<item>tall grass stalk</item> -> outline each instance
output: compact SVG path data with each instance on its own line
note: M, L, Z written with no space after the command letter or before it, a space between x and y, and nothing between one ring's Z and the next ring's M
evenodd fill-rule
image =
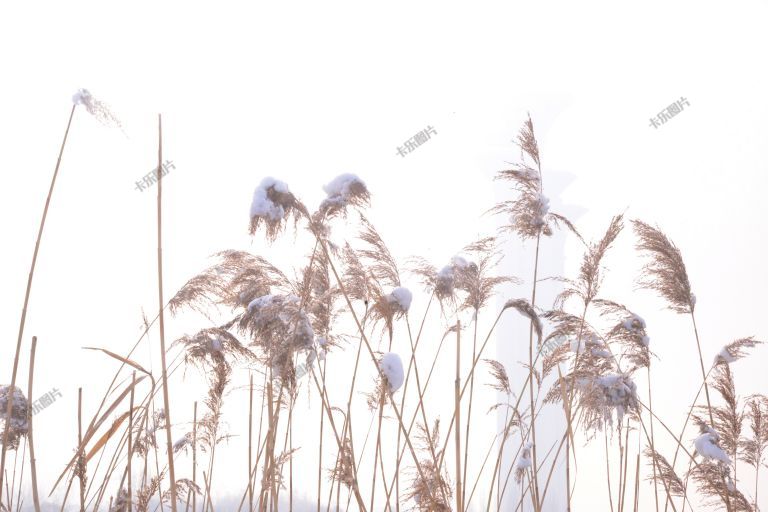
M172 423L171 417L166 357L163 287L162 229L162 175L160 171L163 167L162 140L162 117L158 113L158 142L157 219L157 245L159 326L161 355L163 400L166 423L166 444L170 485L170 491L171 511L177 512L177 494L173 453L173 444L171 434Z
M74 103L71 109L52 178L50 184L48 193L43 210L29 272L19 326L10 386L11 390L15 388L17 377L17 372L27 312L35 269L45 225L53 192L74 114L76 105ZM7 400L8 404L6 409L0 458L0 490L2 489L5 473L6 452L8 443L9 429L13 400ZM0 507L2 507L2 492L0 492Z

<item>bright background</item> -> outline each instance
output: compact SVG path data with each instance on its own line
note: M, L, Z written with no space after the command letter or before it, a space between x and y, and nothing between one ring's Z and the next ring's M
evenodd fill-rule
M165 288L168 296L205 265L210 254L229 247L264 252L262 237L247 237L248 209L253 189L266 174L278 177L313 207L323 198L321 186L341 172L357 172L373 192L370 217L399 259L422 254L440 266L465 244L493 231L501 220L481 215L506 194L493 175L519 156L512 142L528 111L536 124L545 173L565 189L552 197L552 210L582 212L575 220L583 234L597 239L616 212L661 225L683 251L698 302L697 313L705 357L713 357L724 343L750 334L765 339L766 235L768 168L768 77L762 64L768 44L768 1L644 3L630 6L609 2L400 3L247 3L133 2L128 7L94 2L5 3L0 9L0 170L6 177L0 192L0 235L4 244L0 274L0 382L9 382L20 309L41 210L75 89L85 86L123 121L125 134L102 126L80 109L76 112L38 262L24 342L39 336L35 387L41 393L56 387L64 396L35 418L40 479L47 490L74 451L77 387L84 387L86 411L99 396L115 365L81 346L101 346L123 353L139 338L142 308L150 316L156 308L155 188L139 193L133 184L156 165L156 113L163 114L165 155L176 164L165 182ZM678 430L700 380L688 319L666 311L660 299L633 288L640 264L628 229L606 261L610 270L602 295L627 304L645 317L657 361L654 383L659 414ZM578 476L576 511L606 506L604 469L581 465ZM765 371L768 348L735 365L738 393L768 392ZM396 155L396 147L429 124L439 133L405 159ZM683 95L692 105L659 129L651 128L649 119ZM239 468L219 471L220 494L237 494L243 489ZM566 260L546 259L572 277L581 259L578 245L569 239ZM230 399L230 431L242 433L242 390ZM199 392L178 382L178 410L188 410ZM528 283L509 292L516 296L529 295L528 267L504 267ZM169 322L169 338L202 326ZM517 373L515 352L501 352L511 373ZM157 371L157 344L142 360ZM278 246L269 250L290 265L289 250ZM414 299L414 316L420 318L427 298ZM26 350L19 379L26 384Z

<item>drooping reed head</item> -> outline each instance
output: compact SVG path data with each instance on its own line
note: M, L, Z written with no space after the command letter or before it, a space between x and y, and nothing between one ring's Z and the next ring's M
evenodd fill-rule
M250 234L254 235L260 226L264 225L267 240L274 241L286 225L290 218L294 218L294 225L300 218L309 216L305 206L290 192L287 184L271 177L265 177L254 192L250 210Z
M692 292L685 264L681 252L673 242L659 229L638 220L633 220L632 223L638 239L636 248L648 255L648 262L644 265L642 274L638 281L641 287L656 291L663 298L667 301L669 308L678 313L693 313L696 301L695 296Z
M347 173L338 176L323 187L327 195L321 204L316 215L324 219L340 216L346 217L348 207L353 207L361 208L367 206L370 200L370 194L366 185L357 175Z
M73 104L83 106L87 111L91 115L104 125L122 128L120 120L114 115L106 104L95 98L88 89L80 88L72 97Z

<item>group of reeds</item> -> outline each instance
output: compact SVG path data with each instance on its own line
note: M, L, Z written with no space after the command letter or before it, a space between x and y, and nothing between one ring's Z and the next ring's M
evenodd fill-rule
M117 122L107 108L83 89L76 94L42 216L24 300L10 384L0 388L3 428L0 468L0 510L24 510L30 503L39 512L42 493L60 497L60 510L77 505L81 511L230 511L217 489L217 479L242 481L237 511L300 510L298 502L313 494L312 510L401 511L554 510L553 495L563 497L569 511L589 489L579 485L579 474L601 472L608 483L603 511L641 510L641 500L657 511L712 509L756 512L768 440L768 397L756 394L740 399L734 384L734 363L762 342L749 335L726 345L713 361L703 352L695 315L696 302L681 251L658 227L632 219L637 250L645 262L638 280L639 286L656 292L674 314L690 317L690 350L700 363L699 390L680 419L663 420L654 414L652 376L674 371L674 365L655 356L644 318L625 305L632 297L614 300L601 296L607 254L626 228L624 215L614 216L603 236L587 241L566 217L550 211L543 184L541 158L532 120L526 119L516 140L520 161L497 175L510 188L508 199L490 210L501 218L504 229L457 249L456 255L441 266L415 256L402 267L365 214L371 194L358 175L342 174L325 187L327 196L313 212L280 180L265 177L255 190L248 229L257 251L227 250L216 254L214 263L166 299L163 289L162 178L157 185L157 241L158 301L155 313L128 354L94 346L118 367L88 420L78 399L77 443L57 480L42 490L37 482L31 409L36 339L32 340L26 393L17 383L27 308L44 227L72 120L78 105L104 122ZM582 246L583 255L577 275L557 278L562 290L551 305L537 299L541 260L548 248L547 239L562 228ZM528 359L514 368L494 359L505 315L520 315L528 332L505 333L504 342L524 346ZM497 272L509 246L521 240L530 251L533 273L529 276L504 276ZM166 319L184 310L198 312L206 326L165 346ZM207 393L191 403L170 399L185 369L195 369L206 384ZM279 237L294 237L293 254L305 262L296 268L279 268L264 255ZM545 406L561 411L558 439L553 445L542 444L540 413ZM234 435L247 439L247 464L223 460L216 450ZM148 371L136 351L155 331L162 369ZM227 423L225 401L248 411L247 425ZM577 452L594 443L604 444L604 460L579 460ZM423 287L417 318L411 308L414 292L404 286L407 278ZM502 424L490 440L477 435L479 421ZM319 429L319 446L301 445L308 424ZM298 469L293 460L311 449L317 465ZM498 403L487 412L472 406L489 392ZM307 417L302 400L315 403L320 417ZM450 396L451 407L443 411L432 398ZM354 365L341 368L336 361L346 351ZM743 467L752 467L753 482L740 478ZM162 165L162 127L159 122L158 165ZM300 472L303 485L300 496L293 484ZM231 394L239 380L247 393ZM352 237L337 237L341 225ZM315 490L305 484L312 473Z

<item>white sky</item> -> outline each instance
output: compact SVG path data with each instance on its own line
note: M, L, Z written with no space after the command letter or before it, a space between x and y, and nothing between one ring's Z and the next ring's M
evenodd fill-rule
M165 182L165 286L168 296L207 263L206 256L229 247L263 252L262 239L247 237L247 214L253 189L266 174L278 177L313 207L322 197L321 186L341 172L355 172L365 180L374 195L370 216L398 258L421 254L439 265L465 244L494 230L498 220L481 215L506 193L490 178L518 155L511 142L529 110L537 127L545 175L571 176L571 185L552 201L552 210L582 211L576 224L591 239L600 236L615 212L660 224L682 249L698 300L697 313L705 358L715 354L724 343L749 334L765 339L766 225L768 78L763 63L768 45L768 1L645 3L629 6L613 2L389 3L374 6L358 3L209 4L132 2L129 7L92 2L6 4L0 7L0 97L0 168L7 178L0 190L0 235L5 245L0 266L0 381L8 383L22 300L39 218L75 89L86 86L122 119L127 136L99 125L82 110L76 111L39 258L24 341L39 336L36 390L60 389L64 397L35 419L42 482L53 482L74 448L77 387L85 387L86 410L101 393L113 366L101 356L79 348L96 345L123 352L136 341L142 313L156 310L154 192L136 192L133 183L153 168L156 160L156 113L163 113L165 154L176 166ZM647 319L653 348L659 356L654 386L663 397L655 405L677 432L698 384L698 364L688 321L664 310L661 300L632 288L639 266L628 230L610 255L603 296L628 304ZM765 347L737 366L737 387L742 396L766 390ZM603 469L580 467L576 511L605 505ZM404 159L396 155L396 147L429 124L438 131L433 139ZM648 119L683 95L691 106L657 130ZM572 275L579 262L578 246L569 240L565 270ZM169 324L169 339L201 324ZM426 298L416 296L413 316L420 318ZM222 493L242 490L239 479L222 486ZM192 390L178 400L191 413ZM526 284L509 293L528 296ZM26 353L19 379L26 384Z

